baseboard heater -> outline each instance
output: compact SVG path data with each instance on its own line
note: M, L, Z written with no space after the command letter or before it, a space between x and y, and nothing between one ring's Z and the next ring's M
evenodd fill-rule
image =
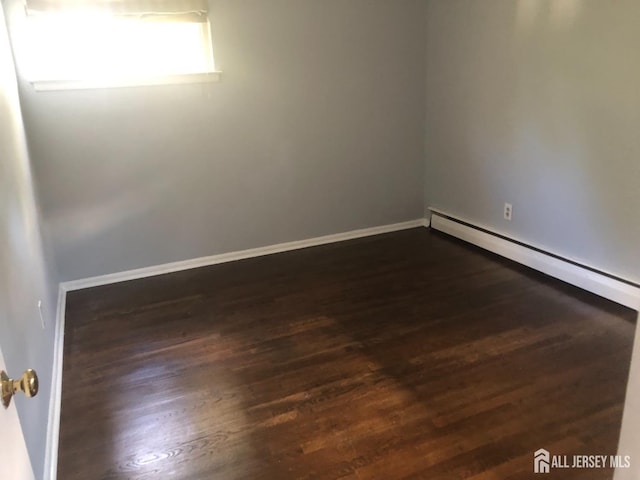
M633 309L640 311L640 284L634 282L563 257L471 223L430 207L431 217L431 228L450 235L551 276L588 291Z

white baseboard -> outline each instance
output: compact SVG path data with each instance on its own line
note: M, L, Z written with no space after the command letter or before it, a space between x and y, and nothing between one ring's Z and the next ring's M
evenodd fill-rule
M55 326L51 389L49 403L49 409L44 470L44 480L56 480L57 476L58 450L59 440L63 366L63 357L64 335L66 304L66 291L60 284L58 295L58 303L56 313L56 322Z
M561 280L608 299L636 310L640 310L640 289L629 284L595 271L590 267L585 268L560 258L552 252L545 254L540 251L523 245L519 242L510 240L472 227L470 223L464 220L456 219L449 215L432 209L431 228L448 234Z
M296 241L209 256L175 262L99 276L64 282L60 285L67 291L71 291L110 284L159 275L196 268L273 254L359 238L424 226L428 226L428 219L417 219L411 221L357 230Z

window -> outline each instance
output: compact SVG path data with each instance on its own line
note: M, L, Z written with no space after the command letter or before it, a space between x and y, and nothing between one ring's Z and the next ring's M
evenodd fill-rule
M206 0L27 0L27 12L23 40L24 68L27 77L40 89L60 88L72 88L198 81L215 73Z

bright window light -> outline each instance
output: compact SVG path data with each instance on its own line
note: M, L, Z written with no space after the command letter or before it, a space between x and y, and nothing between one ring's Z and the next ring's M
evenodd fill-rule
M31 81L78 81L119 82L156 77L213 72L215 70L211 46L209 21L176 21L112 16L107 14L57 14L29 15L25 24L25 72Z

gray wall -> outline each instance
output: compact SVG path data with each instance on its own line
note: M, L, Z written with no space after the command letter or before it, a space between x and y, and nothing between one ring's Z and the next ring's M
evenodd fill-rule
M215 64L224 72L219 84L170 86L63 92L36 92L24 81L21 90L26 128L42 199L44 226L52 238L62 280L70 280L219 253L420 218L423 214L425 2L421 0L243 0L211 1Z
M20 394L15 400L30 457L36 478L42 478L45 452L51 382L57 280L48 272L39 231L38 213L20 110L16 80L3 11L0 4L0 286L0 344L9 374L15 378L20 376L25 369L32 368L38 372L40 381L40 393L31 400ZM45 325L43 329L38 310L38 300L42 300ZM11 478L11 472L2 472L2 478Z
M637 50L640 43L640 2L634 0L603 1L599 0L432 0L428 2L427 78L426 203L430 205L552 251L639 282L640 278L640 63ZM504 202L513 203L513 219L510 223L502 219Z

